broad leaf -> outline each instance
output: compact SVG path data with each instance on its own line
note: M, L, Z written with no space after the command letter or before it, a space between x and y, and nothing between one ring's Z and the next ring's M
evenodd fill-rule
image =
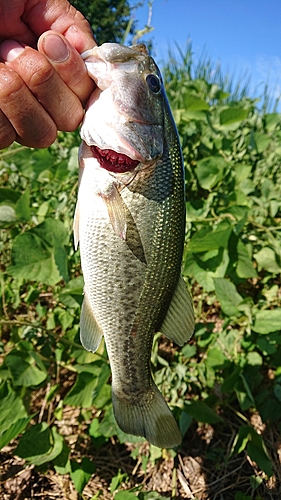
M220 182L222 181L226 171L229 167L229 164L225 161L223 157L219 156L211 156L198 161L195 170L196 175L198 179L199 183L203 189L210 190Z
M24 386L22 387L36 386L42 383L47 377L47 373L46 369L42 369L42 363L39 368L33 356L28 352L14 349L8 354L6 358L5 363L9 369L13 382L15 386Z
M24 434L21 438L15 452L17 455L31 463L38 466L51 461L58 456L59 456L63 448L63 438L57 431L55 425L50 429L46 422L42 422L42 423L31 426Z
M96 468L92 461L88 457L84 457L80 463L73 460L71 462L71 467L70 476L74 483L76 490L81 494L84 488L94 472L95 472Z
M192 401L187 404L185 404L185 412L190 415L197 421L211 424L219 422L222 422L223 420L215 411L204 402L202 401Z
M22 400L13 390L8 382L1 383L0 392L0 435L14 424L19 420L27 417L27 413L24 405Z
M242 302L243 298L237 291L235 285L228 280L223 278L214 278L215 289L217 297L220 302L223 312L228 316L239 316L240 314L239 310L237 306Z
M57 283L62 279L68 280L67 265L67 255L64 247L68 241L68 234L62 222L58 220L46 219L43 223L17 236L14 240L12 250L12 264L8 268L8 272L17 278L22 278L53 285Z
M277 308L272 310L261 310L256 313L254 325L253 324L252 329L256 332L262 334L267 334L272 332L281 331L281 308Z

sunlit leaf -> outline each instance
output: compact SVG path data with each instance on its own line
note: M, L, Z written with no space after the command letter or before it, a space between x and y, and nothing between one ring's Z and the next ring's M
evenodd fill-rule
M65 249L69 236L62 222L58 220L46 219L43 223L17 236L14 240L12 250L12 265L9 266L8 272L17 278L24 278L33 281L37 281L52 285L63 279L67 280L68 276L67 267L67 255Z
M255 259L258 263L259 269L264 269L272 273L277 274L281 272L281 267L277 262L277 258L276 253L272 248L268 247L263 247L261 250L254 255Z
M281 308L277 308L270 310L261 310L256 313L254 325L252 327L253 330L261 334L266 334L277 331L281 330Z
M220 182L221 182L223 178L226 171L229 167L228 163L220 156L211 156L198 161L195 170L196 175L201 186L203 189L210 190Z
M222 110L220 114L220 122L221 126L234 129L238 127L242 121L246 119L250 110L238 107L231 106Z
M228 280L223 278L215 278L214 281L216 294L219 301L220 301L221 307L225 314L229 316L233 316L240 315L239 310L237 306L242 302L243 298L237 291L235 285Z
M29 353L25 351L15 350L15 349L9 353L5 360L5 363L9 369L15 386L22 386L26 387L40 385L47 377L47 373L46 369L42 368L42 364L39 368L36 363L33 356Z

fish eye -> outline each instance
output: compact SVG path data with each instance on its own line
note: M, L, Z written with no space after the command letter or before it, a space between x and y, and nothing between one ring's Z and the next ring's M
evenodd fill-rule
M161 88L161 83L158 77L157 76L153 74L149 74L146 78L146 81L151 91L156 94L160 92Z

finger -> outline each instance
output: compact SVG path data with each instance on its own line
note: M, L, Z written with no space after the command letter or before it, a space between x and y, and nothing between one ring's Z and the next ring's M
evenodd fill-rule
M79 99L84 104L96 86L93 81L89 76L85 65L80 55L74 47L60 34L52 31L48 31L39 38L38 45L38 50L48 58L54 68L58 73L60 77Z
M72 131L76 129L83 117L83 108L79 99L68 87L63 81L45 56L41 54L37 51L28 47L23 48L16 42L10 40L2 43L0 47L0 54L5 60L7 66L15 71L21 78L32 94L43 107L53 120L59 130L68 131Z
M31 147L47 147L51 145L56 138L57 130L55 123L37 100L31 93L24 83L20 76L10 68L0 62L0 104L1 114L4 114L9 124L2 117L2 127L8 127L5 133L1 133L8 138L12 127L16 136L14 140L24 145ZM9 142L11 139L4 139Z
M15 131L13 127L7 118L1 110L0 111L0 150L5 148L12 144L17 138L17 136Z
M76 49L80 53L91 48L96 44L89 24L82 14L77 10L66 0L58 0L55 2L46 2L46 0L38 0L35 6L27 11L25 15L25 20L34 33L39 37L43 33L49 30L54 30L64 35L67 39Z

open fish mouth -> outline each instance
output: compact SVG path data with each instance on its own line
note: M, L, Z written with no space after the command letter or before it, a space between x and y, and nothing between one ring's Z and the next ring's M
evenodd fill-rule
M93 155L98 161L100 166L108 171L116 173L122 173L134 170L140 162L139 160L135 160L124 154L115 151L110 149L101 149L96 146L91 146L91 150Z

